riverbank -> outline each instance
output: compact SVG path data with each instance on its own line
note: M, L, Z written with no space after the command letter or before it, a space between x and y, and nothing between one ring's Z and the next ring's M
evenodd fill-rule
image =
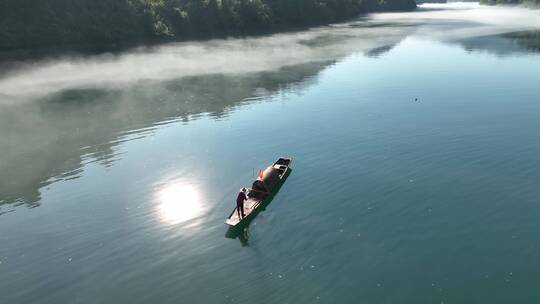
M503 0L505 1L499 0L480 0L480 3L486 5L522 5L528 7L538 8L540 5L540 0Z
M35 2L23 6L14 0L7 0L0 3L0 52L8 54L12 51L31 52L37 50L54 51L59 49L80 51L85 50L95 51L115 49L130 46L157 42L202 39L259 34L291 30L346 20L366 13L380 11L407 11L416 8L414 0L389 0L382 2L375 0L335 0L331 1L297 0L212 0L208 1L190 0L181 1L173 0L150 1L146 0L60 0L52 2L45 1Z

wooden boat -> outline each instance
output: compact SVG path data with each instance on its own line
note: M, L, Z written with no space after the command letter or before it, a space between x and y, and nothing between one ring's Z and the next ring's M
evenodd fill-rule
M272 199L279 189L291 170L290 166L293 158L286 158L280 157L277 161L263 171L261 176L253 182L252 187L247 189L247 198L244 203L244 212L245 216L243 218L239 218L236 207L231 213L225 222L226 224L235 227L245 222L249 222L265 202Z

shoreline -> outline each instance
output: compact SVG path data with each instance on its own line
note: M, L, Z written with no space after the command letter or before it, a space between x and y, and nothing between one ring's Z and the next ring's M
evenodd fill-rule
M0 49L0 68L10 64L10 61L23 62L29 60L73 56L96 56L106 54L114 54L123 52L129 50L134 50L140 48L151 48L162 44L171 43L175 43L205 41L216 39L238 39L263 37L283 33L291 33L305 31L312 28L328 26L334 24L339 24L361 19L373 13L396 12L410 12L416 10L418 7L406 10L391 10L361 13L353 17L340 19L333 22L314 22L310 24L294 26L282 25L277 25L264 29L259 29L247 30L239 32L228 32L208 34L202 33L194 35L181 36L157 36L138 39L129 39L111 43L102 43L98 44L86 43L61 44L35 47L8 49Z

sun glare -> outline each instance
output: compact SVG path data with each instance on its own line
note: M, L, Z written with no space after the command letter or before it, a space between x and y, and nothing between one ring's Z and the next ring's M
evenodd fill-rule
M202 210L201 199L199 192L194 186L183 184L171 184L173 185L168 185L158 191L157 195L158 203L158 211L161 221L167 224L178 224L194 218L201 214Z

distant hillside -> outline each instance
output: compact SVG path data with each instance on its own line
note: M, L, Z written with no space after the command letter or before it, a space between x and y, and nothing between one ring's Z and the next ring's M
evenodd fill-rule
M538 6L540 5L540 0L480 0L480 3L490 5L519 5L521 4L525 5Z
M27 49L45 47L60 47L73 45L104 46L133 41L145 41L159 39L173 40L247 34L261 32L283 30L291 28L323 24L348 19L366 12L411 10L416 7L414 0L1 0L0 5L0 50Z

